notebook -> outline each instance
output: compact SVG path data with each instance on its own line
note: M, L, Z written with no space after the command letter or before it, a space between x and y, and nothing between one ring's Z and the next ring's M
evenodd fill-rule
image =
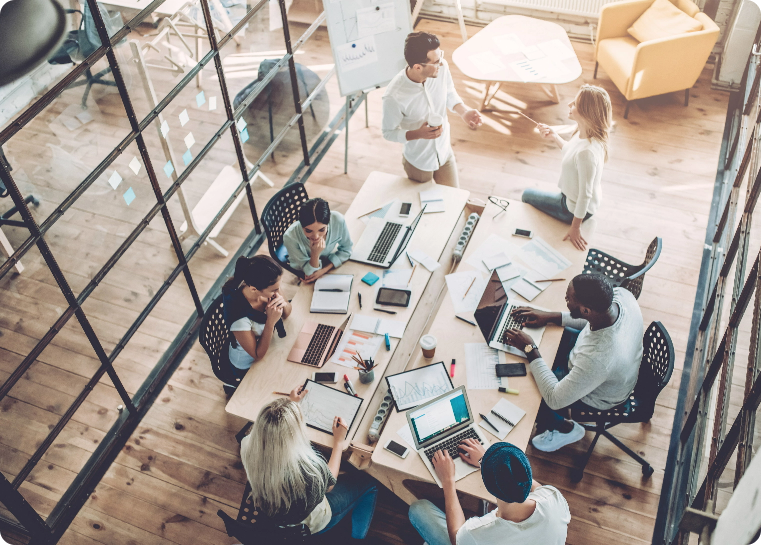
M504 440L510 431L515 427L506 422L495 413L496 412L516 426L526 413L520 408L505 399L501 399L492 409L491 411L485 414L491 424L493 424L499 432L498 434L489 424L486 424L481 418L479 426L501 440Z
M402 338L406 327L405 323L400 321L361 315L355 315L349 327L351 329L381 335L387 334L391 337Z
M310 312L315 313L329 313L344 314L348 312L353 279L353 275L345 275L331 274L323 276L316 281L310 307Z
M425 191L421 191L419 194L421 202L421 207L426 205L425 210L426 214L430 213L445 212L445 207L442 190L439 187Z

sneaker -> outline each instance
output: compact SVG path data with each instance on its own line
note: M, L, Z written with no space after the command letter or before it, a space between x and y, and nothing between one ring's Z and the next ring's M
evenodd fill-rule
M565 446L581 440L584 436L586 431L580 424L574 422L574 427L569 433L561 433L556 430L548 430L534 437L531 442L533 446L539 450L546 452L553 452Z

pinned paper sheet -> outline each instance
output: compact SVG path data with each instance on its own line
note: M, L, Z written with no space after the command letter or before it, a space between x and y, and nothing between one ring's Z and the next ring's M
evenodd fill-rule
M469 270L471 271L456 272L445 277L448 290L453 303L454 309L456 314L472 313L476 310L485 289L487 281L479 271Z
M182 158L185 165L185 167L189 165L193 158L192 154L190 150L188 150L183 154Z
M192 134L192 132L189 132L184 139L187 148L189 149L195 144L195 140Z
M206 101L205 95L203 91L200 91L196 96L196 102L198 107L201 107Z
M564 60L575 57L575 52L558 39L554 39L547 42L540 43L537 47L547 55L547 56L556 60Z
M394 3L386 3L388 4L377 5L366 8L357 9L356 14L358 34L360 38L396 30Z
M243 117L240 117L236 123L236 128L237 126L238 131L241 131L246 127L247 123Z
M211 96L213 97L209 97L209 111L211 111L216 110L217 106L217 97L215 96Z
M94 120L91 114L87 111L84 111L76 115L76 118L84 125Z
M244 127L242 131L240 132L241 140L243 143L247 142L249 138L249 134L247 128L248 127Z
M377 62L378 58L376 51L376 44L374 36L368 36L353 42L347 43L336 48L336 54L344 72L348 72L367 65Z
M141 167L141 164L137 157L133 157L129 164L129 168L137 175L138 174Z
M165 139L170 129L167 120L163 120L160 127L161 133Z
M497 55L490 51L486 51L472 55L469 58L470 62L483 74L488 74L505 69L505 66Z
M186 109L179 114L179 119L182 127L183 126L189 121L189 116Z
M410 258L418 262L431 272L433 272L441 266L436 260L429 256L422 250L417 249L415 250L407 250L407 253Z
M125 201L128 206L133 202L136 196L131 186L124 194L123 197Z
M165 173L167 177L171 177L172 173L174 172L174 168L172 162L168 161L163 168L163 170Z
M516 34L504 34L506 35L493 36L492 40L499 48L503 55L508 55L516 54L523 51L524 45Z
M122 177L117 173L119 172L114 171L108 181L109 185L115 190L121 182L122 181Z

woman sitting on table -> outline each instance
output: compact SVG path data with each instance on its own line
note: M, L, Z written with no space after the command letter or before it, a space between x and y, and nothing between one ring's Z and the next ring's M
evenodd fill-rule
M332 269L339 267L350 258L353 244L343 215L337 212L331 212L327 202L319 197L305 201L299 212L299 220L290 226L284 234L283 241L288 252L290 265L305 273L304 282L312 283Z
M342 453L347 444L347 425L341 417L335 417L333 423L333 448L328 462L312 448L299 402L309 390L299 393L297 388L290 392L289 399L278 399L262 408L249 434L241 443L241 459L252 489L251 496L253 503L269 521L282 525L307 524L312 534L325 532L334 526L350 512L352 513L352 538L365 539L374 514L378 483L364 472L355 471L344 473L338 481Z
M569 103L569 118L577 122L579 128L568 143L563 139L548 125L540 123L536 125L544 138L552 139L562 150L561 172L558 184L560 191L546 191L530 188L523 191L522 200L555 218L571 226L563 240L570 240L579 251L586 249L586 242L581 233L581 224L598 210L601 199L601 178L604 164L608 158L608 147L609 133L612 123L612 109L609 95L603 88L585 84L581 88L574 100Z
M267 256L259 255L249 258L240 256L236 262L234 276L229 279L223 287L223 314L226 325L233 334L229 348L229 358L237 376L243 376L254 362L264 357L270 345L275 327L282 338L286 334L281 320L287 318L292 309L291 304L283 298L280 292L282 269L274 260Z

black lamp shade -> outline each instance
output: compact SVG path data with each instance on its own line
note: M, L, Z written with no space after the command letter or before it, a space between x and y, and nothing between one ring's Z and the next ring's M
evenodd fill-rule
M67 23L63 7L55 0L12 0L3 6L0 12L0 85L5 85L23 76L48 59L60 46L66 34Z

